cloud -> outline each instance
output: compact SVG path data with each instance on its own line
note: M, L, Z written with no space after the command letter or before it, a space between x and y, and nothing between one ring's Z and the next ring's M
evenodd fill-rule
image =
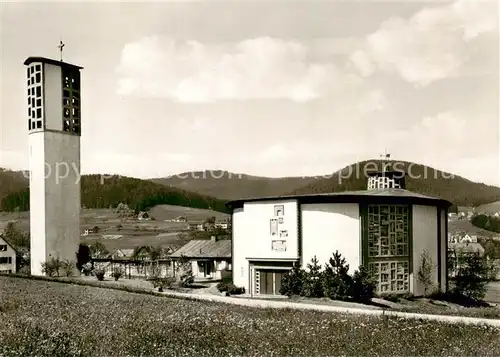
M458 1L451 4L423 9L408 19L400 18L392 18L382 23L378 29L366 37L364 46L350 56L350 60L358 69L361 75L368 76L372 74L376 68L384 71L398 73L405 81L420 86L425 86L431 83L442 79L459 75L462 66L470 60L471 54L470 46L472 41L484 34L493 32L497 27L497 6L495 2L480 2Z
M168 98L187 103L201 103L227 99L237 100L256 99L286 99L298 102L305 102L319 97L330 91L356 81L338 69L332 62L314 61L310 48L299 42L266 37L248 39L238 43L224 44L205 44L194 41L179 41L171 39L162 39L152 36L127 45L122 50L120 63L117 69L119 80L118 94L123 96L128 95Z

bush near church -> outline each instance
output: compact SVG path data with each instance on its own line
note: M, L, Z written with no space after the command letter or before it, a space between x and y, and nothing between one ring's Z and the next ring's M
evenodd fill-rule
M352 301L367 303L374 295L376 285L373 279L365 268L361 266L352 276L348 274L349 266L346 261L337 250L325 265L324 270L315 255L305 269L302 269L297 265L288 273L283 276L280 293L289 297L294 295L299 296L315 298L327 297L335 300Z

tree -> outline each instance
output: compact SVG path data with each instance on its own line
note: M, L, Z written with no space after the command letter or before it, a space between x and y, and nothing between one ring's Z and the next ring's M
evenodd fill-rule
M183 256L181 256L179 260L177 262L176 273L177 271L177 280L178 282L181 287L185 287L190 285L194 282L194 278L192 270L192 266L191 263L187 257Z
M336 251L325 266L323 283L324 295L335 300L346 300L349 298L350 288L352 284L352 278L349 274L349 266L345 260L338 251Z
M355 271L353 276L350 296L351 296L353 300L362 303L369 303L374 296L376 285L376 280L364 266L360 266L358 270Z
M304 275L302 291L302 295L307 297L311 297L318 298L323 296L322 271L322 267L315 255L308 264Z
M481 257L479 253L473 253L457 252L457 272L455 278L455 283L454 292L467 297L478 300L483 299L486 293L487 287L491 274L489 265L487 260L485 257Z
M108 256L109 252L105 246L101 241L98 240L89 246L91 257L94 258L104 258Z
M305 273L301 268L299 263L295 263L292 269L283 276L281 281L280 294L285 295L289 297L296 295L297 296L301 295L303 290Z
M82 270L83 265L90 261L91 255L90 249L88 245L82 243L82 244L79 245L79 249L77 253L76 254L77 259L76 264L78 271Z
M215 224L216 220L216 217L214 216L210 216L212 217L207 217L204 221L203 223L206 224Z
M8 223L2 235L9 244L13 245L15 249L25 248L29 249L30 245L30 234L18 228L14 222L8 222Z
M424 286L424 296L427 296L428 291L429 287L431 287L433 283L432 279L432 275L435 268L428 250L426 248L421 254L421 260L419 269L417 274L417 278L420 283Z

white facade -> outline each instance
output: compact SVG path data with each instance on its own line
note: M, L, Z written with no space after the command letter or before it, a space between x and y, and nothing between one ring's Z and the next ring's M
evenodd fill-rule
M286 201L250 202L244 203L243 210L236 210L233 215L233 283L238 286L245 287L245 291L260 291L259 283L261 271L275 270L286 271L292 267L293 262L299 259L298 220L297 202L293 200ZM273 274L272 279L277 279Z
M0 235L0 273L16 273L16 252Z
M302 217L302 226L303 248L303 265L304 269L315 255L323 267L329 260L337 249L343 256L349 265L349 271L351 274L361 265L361 233L359 205L355 203L325 203L321 204L305 204L301 205Z
M41 58L32 58L25 62L28 71L29 125L30 198L31 271L32 275L42 275L42 264L54 256L62 260L76 261L76 253L78 249L80 233L80 109L79 67Z
M395 205L381 203L369 216L367 206L359 203L301 203L297 200L274 201L268 200L243 202L243 207L234 208L232 217L233 221L233 283L244 288L250 295L279 294L280 278L298 261L304 269L315 255L322 267L329 261L336 250L347 260L350 275L363 264L371 269L376 265L379 282L378 288L381 293L402 293L403 291L418 295L424 294L424 286L418 281L417 274L420 264L421 254L426 250L430 253L434 269L432 274L433 288L439 287L443 292L446 287L446 271L447 213L444 208L439 216L437 206L403 204ZM368 243L370 232L369 221L377 210L387 209L395 218L392 230L386 236L400 232L407 237L405 242L395 244L401 251L399 256L384 256L383 247L377 247L382 255L370 257L368 253ZM275 218L274 212L277 207L284 207L283 220L278 225L278 231L287 230L286 243L273 247L272 242L280 238L272 235L273 231L271 220ZM365 206L366 214L361 210Z

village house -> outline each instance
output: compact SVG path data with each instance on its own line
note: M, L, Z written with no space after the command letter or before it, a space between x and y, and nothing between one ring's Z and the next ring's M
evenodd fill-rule
M16 273L16 257L17 253L13 246L6 241L4 237L0 234L0 273Z
M226 274L230 276L231 264L231 240L219 240L215 237L213 237L209 240L192 240L178 250L171 254L170 258L177 261L183 257L191 261L193 274L196 280L203 280L207 279L218 280L222 279Z
M446 262L449 202L443 199L425 196L405 189L404 172L379 172L369 174L367 190L324 194L294 195L234 200L226 204L232 210L232 257L233 283L244 288L251 295L279 295L282 277L297 263L304 269L315 255L323 266L337 250L346 260L351 274L363 264L377 280L376 294L412 294L418 296L423 294L425 287L418 281L417 276L421 255L425 250L429 252L436 267L432 273L432 283L441 291L445 291L448 285Z
M226 222L216 222L214 226L215 226L215 228L223 229L227 229L229 228L229 224Z

